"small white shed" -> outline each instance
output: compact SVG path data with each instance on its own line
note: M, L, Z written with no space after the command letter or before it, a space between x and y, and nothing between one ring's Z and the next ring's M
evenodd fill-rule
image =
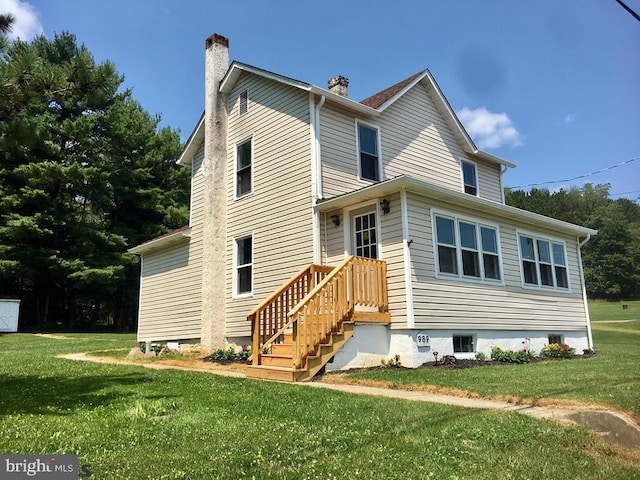
M0 298L0 332L18 332L18 323L20 300L18 299L4 299Z

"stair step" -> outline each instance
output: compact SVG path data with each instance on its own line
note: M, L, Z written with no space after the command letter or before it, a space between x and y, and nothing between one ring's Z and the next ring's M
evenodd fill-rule
M271 354L278 355L293 355L293 344L291 343L284 343L280 344L273 344L271 347Z
M261 355L261 364L264 366L269 366L286 367L291 368L293 364L293 355L288 355L276 354L272 353L270 354L265 354Z
M273 366L256 366L250 365L245 370L246 376L250 378L257 378L271 380L290 382L294 382L303 377L306 373L306 369L296 369Z

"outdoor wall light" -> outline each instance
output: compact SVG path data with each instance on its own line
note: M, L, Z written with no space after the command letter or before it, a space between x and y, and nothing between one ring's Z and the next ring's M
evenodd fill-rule
M331 217L330 218L332 223L337 227L340 225L340 219L339 215L335 214L336 215L331 215Z
M381 208L383 212L385 215L389 213L390 209L390 203L387 199L383 199L380 203Z

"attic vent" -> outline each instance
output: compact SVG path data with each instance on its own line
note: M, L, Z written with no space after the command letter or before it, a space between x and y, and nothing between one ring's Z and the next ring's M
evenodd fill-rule
M241 116L247 113L248 111L248 92L249 91L245 90L240 93L239 98L239 115Z

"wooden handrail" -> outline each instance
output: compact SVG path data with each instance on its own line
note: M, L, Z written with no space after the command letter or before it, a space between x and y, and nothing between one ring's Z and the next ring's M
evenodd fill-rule
M301 301L334 267L324 265L311 264L302 269L250 312L246 318L252 322L252 361L254 365L259 364L259 353L277 340L287 328L289 310Z
M252 365L260 365L263 351L276 343L282 343L285 333L291 329L293 333L293 350L292 368L299 369L305 367L308 356L316 353L322 343L326 343L333 332L340 331L342 322L350 317L356 306L376 307L379 312L388 312L388 298L385 262L351 255L336 267L312 264L306 267L280 287L277 291L251 311L247 317L252 322Z
M380 313L388 311L388 295L386 281L386 262L360 257L351 256L346 259L328 275L297 305L289 312L290 322L293 329L293 341L294 345L293 368L301 368L305 365L307 356L316 353L321 343L326 341L331 332L339 329L341 324L354 310L356 305L376 307Z

